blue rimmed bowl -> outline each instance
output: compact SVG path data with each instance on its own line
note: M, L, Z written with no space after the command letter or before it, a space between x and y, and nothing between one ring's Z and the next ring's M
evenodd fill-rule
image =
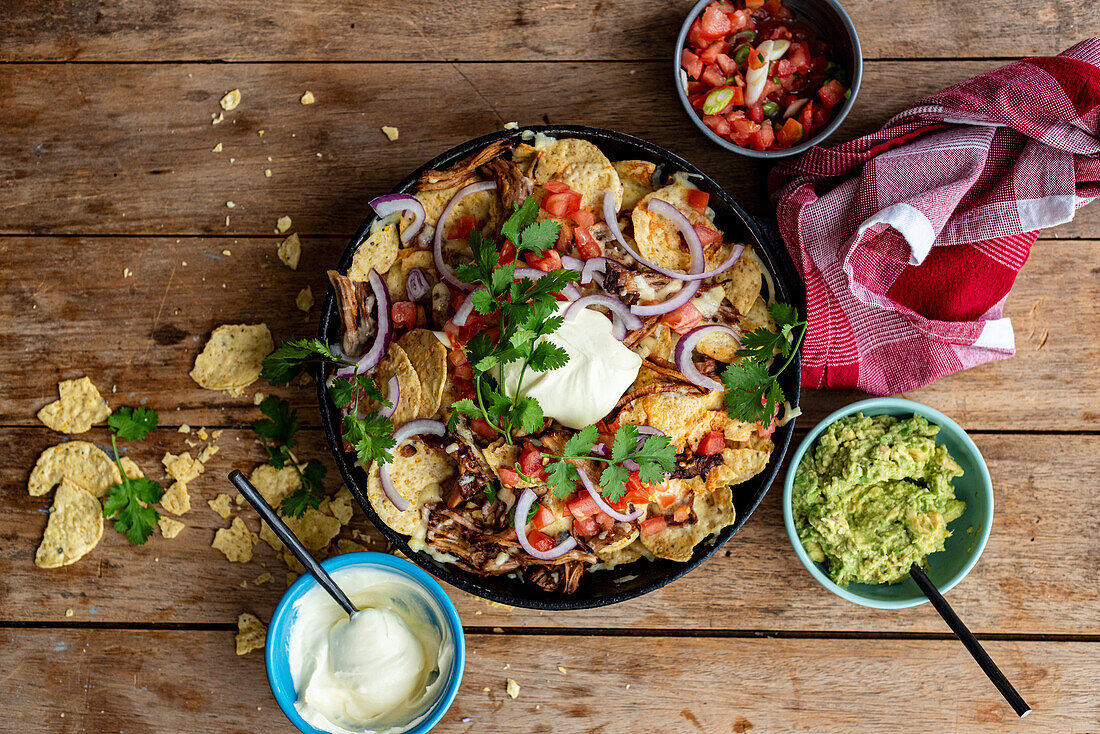
M408 730L405 734L425 734L438 724L453 702L461 683L465 658L465 644L462 626L453 603L436 580L417 565L398 557L376 552L354 552L327 559L320 564L331 574L348 567L370 567L391 573L415 584L428 597L434 600L442 612L443 619L438 621L449 631L455 648L450 669L444 672L448 679L425 719L418 725ZM272 693L286 717L304 734L326 734L305 722L295 707L297 696L289 665L289 635L297 619L296 602L318 585L311 575L304 574L284 593L271 618L266 639L265 656L267 674Z
M869 584L852 583L843 588L829 578L825 565L811 560L801 543L795 527L792 509L793 484L799 463L825 429L840 418L860 412L867 416L886 415L904 417L919 415L941 428L935 442L944 446L965 472L953 480L956 496L967 503L964 513L949 525L953 535L946 540L944 550L929 555L927 575L942 593L948 592L964 578L978 561L991 532L994 504L991 479L985 462L978 448L962 428L945 414L921 403L899 398L876 398L854 403L831 414L812 429L793 454L784 483L782 506L787 533L799 559L814 578L837 596L860 605L881 609L895 609L915 606L928 600L911 578L900 584Z

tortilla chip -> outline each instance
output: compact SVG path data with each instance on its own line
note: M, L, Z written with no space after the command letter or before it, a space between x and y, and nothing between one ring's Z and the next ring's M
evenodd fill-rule
M599 549L596 553L603 563L608 559L621 559L625 557L624 550L628 547L632 546L639 536L639 531L635 527L630 533L615 541ZM629 561L618 560L619 563ZM640 558L640 551L638 551L639 556Z
M723 432L729 418L722 406L721 391L713 391L703 396L690 396L673 393L659 393L643 397L635 401L635 409L632 413L641 412L646 419L642 422L666 433L679 452L695 446L706 433L714 431Z
M690 254L680 235L679 230L670 219L649 211L648 204L654 197L670 203L683 213L692 224L716 229L716 225L702 213L687 204L687 197L692 188L678 181L673 183L646 196L637 204L632 213L635 241L642 256L666 268L685 271L690 267ZM709 268L714 259L711 255L707 260ZM713 262L713 266L720 264L719 260Z
M604 192L611 191L615 197L616 211L621 208L624 191L623 185L615 168L599 148L589 141L572 138L565 138L554 142L543 149L533 171L535 183L542 185L551 180L562 182L582 196L581 207L597 216L597 221L602 221L602 204Z
M208 445L201 450L198 457L198 461L202 464L206 464L213 456L217 454L220 449L217 445Z
M186 483L181 481L178 481L173 483L169 489L163 494L160 504L165 511L175 515L180 516L186 513L191 509L190 498Z
M373 233L356 249L347 277L353 280L367 282L370 269L374 270L380 275L384 275L391 267L397 258L400 244L397 224L390 224Z
M275 577L269 572L264 572L251 581L254 586L258 586L273 582Z
M620 211L628 211L633 209L641 199L654 191L652 179L656 166L652 162L637 160L614 161L613 166L618 174L623 187L623 194Z
M277 255L280 261L292 270L296 270L300 261L301 251L301 245L299 236L295 233L293 233L281 241L277 248Z
M281 552L285 546L266 522L261 522L259 538L266 543L277 553Z
M398 140L399 136L399 130L396 126L382 125L381 130L390 142Z
M128 457L121 457L120 462L122 466L123 472L128 479L133 480L144 477L145 475L135 462Z
M365 546L352 540L346 539L337 539L337 546L338 554L344 554L354 552L364 552L370 550Z
M284 215L277 218L276 231L279 233L283 233L290 229L292 225L292 219L288 216Z
M300 98L300 103L303 105L309 105L315 103L315 97L311 91L307 90L302 95Z
M221 528L217 530L212 546L222 552L230 562L248 563L251 559L253 554L253 547L257 540L256 535L250 532L241 517L235 517L229 528Z
M653 558L653 554L643 545L635 533L631 544L611 550L611 546L597 551L597 555L602 565L609 569L630 563L645 557Z
M229 111L235 109L239 104L241 100L241 93L239 89L233 89L225 94L220 101L220 105L223 110Z
M726 271L715 279L722 283L726 293L726 297L734 309L740 314L747 314L754 303L760 296L763 281L759 261L754 257L750 257L751 247L746 246L746 252Z
M281 469L277 469L267 464L260 464L252 472L249 478L266 502L273 507L278 507L284 498L301 488L300 477L294 467L288 464Z
M736 353L740 348L739 342L730 334L723 332L718 332L707 335L696 344L696 350L705 355L724 363L731 363L737 360Z
M244 655L253 650L264 649L267 630L264 624L255 615L248 613L241 613L238 618L238 632L235 638L236 655Z
M187 482L194 480L205 470L203 464L192 458L187 451L177 456L167 452L161 460L169 476L178 481Z
M162 536L168 539L174 538L186 527L184 523L167 517L161 517L158 521L158 525L161 531Z
M747 332L759 328L764 327L773 332L777 331L777 325L774 319L768 310L767 305L763 297L757 297L748 311L740 320L740 325L743 332Z
M307 286L299 292L295 300L296 307L300 310L307 313L311 310L315 302L311 287Z
M40 409L37 415L40 421L55 431L73 434L87 432L94 424L106 421L112 412L106 402L89 378L85 376L79 379L62 381L58 386L60 399Z
M770 439L765 439L766 443L755 447L733 448L728 447L722 450L723 463L714 468L707 474L706 485L707 489L712 491L720 487L734 485L747 481L765 469L771 456L773 446Z
M228 519L231 511L231 503L229 495L225 494L218 494L214 500L208 500L208 506L224 519Z
M379 364L377 382L384 395L389 381L394 376L398 377L399 399L391 417L392 425L397 428L420 415L422 396L420 379L404 349L396 342L391 344L385 356Z
M301 574L306 572L305 568L298 560L290 550L284 547L280 555L281 559L288 569L297 574Z
M267 324L223 325L215 329L203 349L196 359L194 367L190 373L191 378L202 387L209 390L226 390L231 395L240 395L244 388L256 381L260 375L263 359L275 348Z
M671 526L662 531L648 537L642 536L641 541L655 556L679 562L687 562L692 556L696 545L714 532L733 523L736 516L729 487L723 487L713 492L705 491L699 478L684 481L694 492L693 508L696 514L697 522L682 526Z
M339 520L316 509L308 508L300 518L283 516L284 521L309 551L314 552L322 550L338 535L342 526Z
M398 250L397 259L385 274L384 279L393 301L407 300L406 283L409 272L415 268L421 268L429 278L429 283L433 282L434 268L431 249L424 247L415 247Z
M434 416L440 408L447 371L447 350L432 331L425 329L413 329L400 337L396 342L405 352L420 381L421 389L421 400L418 418L429 418Z
M31 473L28 483L28 493L32 496L43 496L56 486L66 480L84 489L97 498L103 497L111 487L121 482L121 476L117 467L107 454L91 443L83 441L70 441L45 449L38 459Z
M425 502L439 500L441 491L440 485L452 477L456 471L454 462L443 450L424 443L418 439L412 439L406 444L394 451L394 461L389 466L389 474L397 492L411 504L405 512L398 511L386 497L382 487L377 464L372 464L368 476L368 498L381 520L399 533L412 534L419 519L420 509ZM412 456L405 456L406 447L416 449Z
M467 214L473 214L484 235L491 228L496 228L502 217L502 209L498 193L493 190L472 193L463 198L448 215L447 227L452 226ZM419 191L414 195L425 207L425 226L435 228L444 209L461 186L456 186L448 189ZM403 230L413 221L409 218L402 218L401 229Z
M329 510L334 517L343 525L349 524L353 515L353 506L354 498L348 487L340 487L332 498L329 506Z
M68 480L62 480L54 498L44 535L35 557L35 565L41 568L55 568L75 563L97 545L103 534L103 517L101 504L92 494Z

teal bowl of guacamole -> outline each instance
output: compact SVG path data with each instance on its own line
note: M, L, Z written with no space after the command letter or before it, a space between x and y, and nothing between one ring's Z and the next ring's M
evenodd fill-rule
M917 561L943 594L962 580L979 559L991 531L993 512L992 483L984 460L971 438L949 417L925 405L901 398L877 398L858 402L835 412L812 429L794 453L784 482L783 509L787 533L801 562L823 586L848 601L873 608L892 609L914 606L927 600L906 570Z

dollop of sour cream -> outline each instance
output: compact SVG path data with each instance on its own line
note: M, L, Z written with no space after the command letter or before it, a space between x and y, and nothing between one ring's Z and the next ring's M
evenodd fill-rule
M568 319L553 333L540 338L561 346L570 357L563 367L543 372L526 371L519 386L522 362L505 364L502 371L504 388L507 395L515 397L518 384L520 397L531 396L539 402L545 416L554 418L567 427L578 429L593 423L607 415L634 381L642 363L642 359L613 336L611 320L598 311L588 308ZM569 304L564 304L557 309L560 316Z
M297 697L296 708L304 720L317 729L338 734L399 734L421 723L442 691L454 653L454 644L440 608L421 588L403 577L377 568L341 568L331 575L360 611L350 619L321 587L313 587L295 603L295 618L289 634L289 664Z

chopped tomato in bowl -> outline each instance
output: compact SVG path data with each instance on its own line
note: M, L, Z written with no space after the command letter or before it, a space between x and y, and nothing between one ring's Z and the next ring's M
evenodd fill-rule
M823 140L836 129L852 105L860 83L862 64L859 41L849 17L836 0L700 0L685 21L676 48L677 91L685 108L697 126L722 147L752 157L769 158L796 154Z

